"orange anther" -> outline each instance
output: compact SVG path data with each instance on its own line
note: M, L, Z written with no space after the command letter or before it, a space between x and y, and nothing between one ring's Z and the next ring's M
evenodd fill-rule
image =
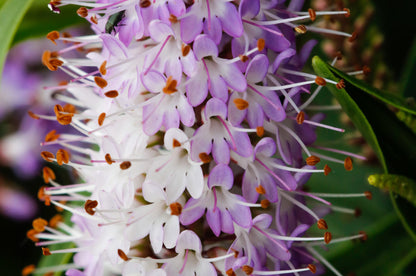
M253 267L246 265L244 265L241 267L242 271L246 273L246 275L251 275L253 273L254 269Z
M262 51L264 49L265 45L265 40L261 38L257 40L257 45L258 51Z
M264 128L263 126L260 126L256 127L256 133L258 137L263 137L264 133Z
M110 154L108 152L105 156L105 158L106 162L110 165L116 161L113 161Z
M32 225L34 230L38 232L39 233L44 231L45 230L45 226L49 225L47 224L49 223L45 220L41 218L36 218L38 219L33 220Z
M140 0L140 4L139 4L141 8L146 8L150 6L151 5L151 1L147 0Z
M46 36L46 38L50 40L56 45L56 44L55 40L59 39L60 35L58 31L53 31L49 32Z
M191 49L191 48L190 46L186 44L182 44L182 56L185 56L183 57L187 56Z
M43 178L45 183L49 183L51 179L52 180L55 180L56 178L56 177L52 169L48 167L44 167L42 170L42 172Z
M258 194L265 194L266 192L266 191L262 185L258 185L255 189Z
M317 223L318 228L323 230L327 230L328 228L326 221L323 219L319 219Z
M52 254L49 249L50 248L42 247L42 252L44 256L48 256Z
M344 167L347 171L351 171L353 168L353 162L351 158L350 157L346 157L344 161Z
M100 65L99 70L101 74L102 75L106 75L107 71L106 67L107 61L105 61Z
M119 256L119 257L125 261L129 261L131 259L129 258L128 258L124 251L120 249L119 248L117 252Z
M314 10L311 8L308 9L308 10L311 21L315 21L316 17L316 13L315 10Z
M77 13L79 16L84 18L88 16L88 9L84 7L80 7L77 11Z
M119 94L117 90L111 90L106 92L105 91L104 95L109 98L116 98Z
M235 103L236 108L240 110L244 110L248 108L249 107L249 103L245 100L241 98L237 98L233 100L234 105Z
M357 39L357 35L358 36L356 32L353 32L349 38L348 39L349 42L353 42Z
M94 200L92 200L88 199L85 203L84 208L86 212L90 215L94 215L95 213L95 209L93 208L97 207L98 203L98 201Z
M246 62L249 60L249 57L245 55L239 55L240 60L245 63Z
M315 80L315 83L320 86L325 86L326 84L326 80L323 78L319 76L317 76Z
M294 31L300 34L303 34L307 32L307 29L305 25L300 25L296 27L295 26Z
M316 273L317 270L315 265L311 264L308 264L307 268L308 266L308 268L313 274Z
M41 118L40 117L31 111L29 111L27 112L30 117L37 120Z
M326 244L329 244L332 239L332 234L329 232L325 232L324 236L324 240Z
M371 200L372 198L372 193L369 191L365 191L364 194L367 199Z
M262 199L264 200L261 200L260 205L261 203L261 208L266 209L270 206L270 201L266 199Z
M120 169L125 170L131 167L131 162L129 161L125 161L120 164Z
M22 270L22 276L27 276L31 274L32 274L32 273L36 268L34 264L29 265L25 266Z
M63 216L59 214L57 214L53 216L49 221L48 225L52 228L57 228L57 227L59 223L64 221Z
M316 164L320 162L320 158L316 156L312 155L306 158L306 164L311 166L315 166Z
M108 85L107 81L103 78L98 76L95 76L94 79L95 83L101 88L103 88L107 86Z
M303 123L305 119L305 113L302 111L301 111L297 114L296 119L296 121L299 125Z
M105 114L104 112L100 114L98 118L98 125L101 126L102 126L105 118L106 116L106 112Z
M169 17L169 21L172 23L177 23L178 21L177 17L175 15L171 14Z
M211 157L206 153L203 152L199 154L199 157L203 163L209 163L211 161Z
M346 8L345 8L342 10L347 12L345 15L346 18L350 17L350 9Z
M45 142L49 142L56 141L60 136L60 134L58 134L57 135L56 130L52 130L46 134L45 138Z
M171 214L174 215L179 216L181 214L182 210L182 205L180 203L176 202L175 202L171 204L170 203Z
M166 82L166 84L164 88L161 90L166 94L172 94L176 92L177 92L177 87L176 89L177 83L177 81L171 76L169 76Z
M180 147L181 145L181 144L178 140L174 139L173 140L172 144L173 148Z
M367 233L363 231L359 231L359 234L363 236L359 239L361 239L361 241L365 241L369 238L368 237Z
M68 152L67 151L63 149L59 149L56 154L56 159L58 164L61 165L64 163L67 164L69 161L69 156L70 156Z
M331 168L327 165L325 165L324 168L324 175L326 176L332 171Z
M34 242L38 242L39 240L40 239L35 236L36 235L40 232L38 232L34 229L30 229L29 232L28 230L26 234L27 238L28 238Z
M340 79L338 83L336 85L337 88L340 89L345 88L345 81L342 79Z
M55 157L51 152L46 151L42 151L41 154L41 156L45 161L52 162Z
M236 275L232 268L230 268L226 271L226 275L229 276L236 276Z
M90 17L91 22L95 24L98 24L98 20L96 15L94 15Z

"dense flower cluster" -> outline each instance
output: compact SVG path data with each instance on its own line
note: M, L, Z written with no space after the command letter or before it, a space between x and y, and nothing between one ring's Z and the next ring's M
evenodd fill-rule
M66 275L294 275L323 272L323 264L339 274L313 247L335 241L322 217L332 209L331 203L322 198L339 195L317 194L304 191L303 186L313 172L327 174L331 171L328 165L322 165L321 159L344 163L347 170L352 170L352 159L339 160L314 153L311 148L316 138L315 127L325 127L337 131L343 130L322 124L323 115L308 116L304 111L322 87L328 85L344 86L343 82L336 83L301 71L316 41L309 41L297 52L295 36L307 31L330 32L313 26L298 25L304 21L314 21L321 15L335 14L349 16L348 9L332 12L300 11L304 1L264 0L194 0L153 0L85 1L63 0L48 4L53 11L59 12L59 6L69 4L83 5L77 13L91 22L95 35L76 37L61 36L56 31L47 35L53 42L61 40L72 44L57 52L45 51L41 60L51 70L62 69L72 78L70 82L49 89L67 90L58 97L67 102L67 106L56 105L54 117L32 114L36 118L52 119L76 129L80 134L59 134L52 130L42 145L57 144L63 147L54 154L45 150L41 156L46 160L68 165L75 169L84 182L70 185L60 185L50 167L43 170L45 182L53 185L39 190L39 197L46 202L72 212L72 227L56 218L48 222L42 219L35 220L28 236L42 247L44 255L74 252L73 264L58 268L67 270ZM75 49L85 52L85 58L66 58L64 54ZM323 233L318 237L308 236L305 232L315 224ZM47 245L67 243L67 249L50 250ZM306 198L318 202L317 208L306 205ZM302 96L310 94L311 84L315 90L306 102ZM353 35L336 32L341 35L354 39ZM370 196L367 192L350 196ZM364 233L349 238L364 238ZM346 152L322 148L342 154Z

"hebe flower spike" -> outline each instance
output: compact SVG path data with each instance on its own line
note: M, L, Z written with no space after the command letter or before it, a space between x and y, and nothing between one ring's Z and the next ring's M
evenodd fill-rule
M348 10L323 12L299 11L298 2L246 0L237 1L219 0L117 1L103 2L63 0L49 3L52 11L59 12L59 6L70 4L83 5L76 13L90 21L95 35L75 37L61 37L58 32L51 32L48 37L53 43L68 42L70 46L58 52L45 51L42 62L51 70L61 69L72 78L69 82L48 90L65 89L67 94L57 94L59 99L72 104L66 107L55 106L55 117L31 113L32 118L53 120L79 131L76 135L57 134L51 131L42 145L57 144L62 147L56 155L46 150L41 153L45 160L76 169L84 182L79 184L61 185L50 168L44 168L44 180L54 187L42 187L38 198L72 213L72 227L60 220L48 225L42 220L36 220L28 235L47 255L74 252L73 264L49 269L67 269L67 275L263 275L300 274L304 272L321 273L323 265L339 274L312 246L335 242L321 213L306 204L306 198L314 199L328 211L337 209L323 198L332 195L304 192L303 186L311 173L329 174L331 169L325 162L344 162L311 151L316 138L315 127L324 127L341 132L339 128L324 125L320 114L311 117L305 109L324 85L344 86L343 82L338 83L301 71L315 42L306 43L303 49L296 51L296 35L309 31L329 33L349 37L353 35L320 29L306 24L305 20L314 21L321 16L350 15ZM47 245L68 242L75 244L75 248L48 250ZM324 230L321 236L311 237L304 234L311 226ZM303 103L300 95L309 93L313 83L318 85L309 100ZM82 58L64 58L67 51L80 50ZM345 160L346 171L352 169L351 153L337 152L348 156ZM360 239L364 233L337 240ZM33 271L46 271L45 267Z

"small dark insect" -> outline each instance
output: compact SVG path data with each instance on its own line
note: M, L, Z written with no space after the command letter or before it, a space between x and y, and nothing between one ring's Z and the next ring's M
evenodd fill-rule
M120 23L124 16L125 12L126 11L121 11L111 15L108 20L105 26L105 31L110 34L114 31L118 24Z

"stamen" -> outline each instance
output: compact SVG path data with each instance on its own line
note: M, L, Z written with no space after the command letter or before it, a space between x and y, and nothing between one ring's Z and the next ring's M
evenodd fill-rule
M100 114L98 118L98 125L101 126L103 125L106 115L106 113L104 112Z
M34 242L38 242L39 240L40 239L35 236L39 233L39 232L34 229L29 229L31 230L27 231L26 235L28 239L29 237L29 239Z
M49 131L45 137L45 142L51 142L57 140L60 136L60 134L56 134L56 130L51 130L50 133Z
M345 82L343 79L340 79L338 83L336 85L337 89L342 89L346 87Z
M64 164L62 163L68 164L69 160L69 154L66 150L62 149L59 149L56 154L56 159L58 164L60 165Z
M172 144L173 148L180 147L181 145L181 144L178 140L174 139L173 140Z
M259 39L258 39L257 43L257 47L258 51L262 51L264 49L265 45L265 40L261 38Z
M320 86L325 86L326 84L326 82L324 78L317 76L315 80L315 83Z
M41 157L46 161L48 162L52 162L55 157L51 152L46 151L42 151L41 153Z
M48 225L50 226L48 227L57 228L58 226L58 224L64 221L63 216L59 214L54 215L51 219L50 218Z
M307 165L314 166L318 163L320 162L320 158L316 156L312 155L308 157L307 156L306 161Z
M49 249L50 248L42 247L42 253L44 256L48 256L52 254L51 253Z
M118 248L117 252L120 258L124 260L124 261L128 261L131 259L128 257L127 256L123 250L119 249Z
M255 189L258 194L265 194L266 192L266 191L262 185L258 185Z
M353 163L351 157L346 157L344 163L344 167L347 171L351 171L353 168Z
M37 120L41 118L40 117L31 111L29 111L27 112L30 117Z
M105 161L110 165L113 163L115 163L114 159L113 161L110 154L108 152L105 156Z
M308 11L311 21L315 21L316 17L316 12L311 8L309 8Z
M241 267L242 271L246 273L246 275L252 275L252 274L254 270L254 268L250 266L246 265L244 265Z
M305 118L305 113L302 111L301 111L297 114L296 118L296 122L300 125L304 122Z
M176 202L175 202L171 204L170 203L171 214L177 216L179 216L181 214L182 210L182 205L180 203Z
M327 176L332 170L327 164L324 166L324 175Z
M310 264L305 268L295 269L285 270L267 271L260 271L256 270L251 272L255 274L256 275L275 275L290 274L294 274L294 273L310 271L310 272L314 273L316 272L316 268L315 265L311 264ZM248 274L246 275L250 275L252 274Z
M318 228L322 230L327 230L328 228L328 226L325 220L323 219L319 219L317 223Z
M49 32L46 36L46 38L50 40L56 45L57 45L55 40L59 39L60 35L58 31L53 31Z
M264 127L260 126L256 127L256 133L258 137L263 137L264 133Z
M210 163L211 159L211 157L206 153L203 152L199 154L199 157L202 162L206 164L209 163Z
M169 95L174 93L178 91L176 88L177 84L177 81L172 78L174 77L170 76L169 76L166 82L166 84L164 88L162 89L165 94L169 94Z
M94 79L95 83L101 88L103 88L107 86L108 84L106 80L101 77L97 76L95 76Z
M270 201L266 199L262 199L264 200L261 200L260 205L261 203L261 208L266 209L270 206Z
M35 269L36 268L34 264L30 264L32 265L25 266L22 270L22 276L27 276L33 273Z
M332 234L329 232L325 232L324 237L324 241L327 245L328 244L331 242L332 238Z
M295 27L294 26L294 31L297 33L301 34L305 34L307 31L307 29L305 25L299 25Z
M227 276L236 276L236 274L233 270L232 268L231 268L227 270L226 273Z
M248 108L249 107L249 103L245 100L241 98L237 98L233 100L234 103L237 109L242 110L244 110Z
M49 183L50 181L51 180L55 180L56 178L55 174L52 169L48 167L44 167L42 171L43 179L45 183Z
M107 63L107 61L105 61L100 65L99 70L99 71L102 75L106 75L107 71L106 67Z
M36 218L38 219L33 220L32 225L34 230L38 232L39 233L44 231L45 230L45 226L49 225L47 224L49 223L45 220L41 218Z
M186 44L182 44L182 50L181 48L182 52L182 56L184 57L188 55L191 49L191 48L190 46Z
M95 209L98 205L98 201L94 200L92 200L88 199L85 203L84 208L87 213L92 216L94 215L96 210Z
M125 161L120 164L120 169L125 170L131 167L131 162L129 161Z
M119 94L117 90L111 90L106 92L105 91L104 95L109 98L116 98Z
M141 8L146 8L150 6L151 5L151 1L147 0L140 0L140 4L139 4Z
M77 11L76 13L81 17L86 18L88 15L88 9L84 7L80 7Z

